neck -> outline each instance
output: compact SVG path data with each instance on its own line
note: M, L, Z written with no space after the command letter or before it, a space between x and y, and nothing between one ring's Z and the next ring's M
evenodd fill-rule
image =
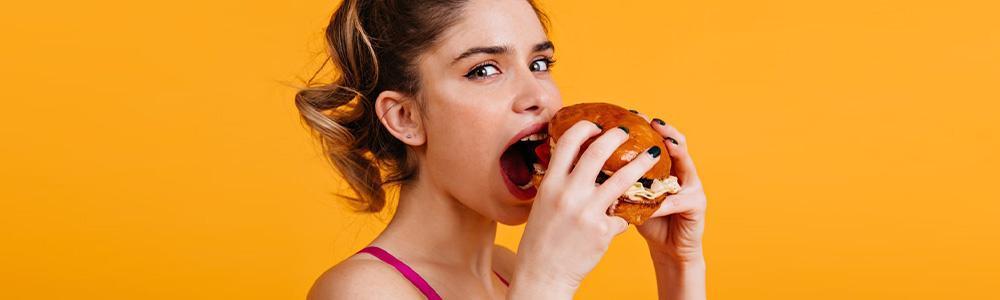
M395 214L383 233L372 244L386 246L406 257L466 270L480 275L492 273L492 257L496 231L496 222L481 215L465 206L450 195L444 193L425 180L419 179L401 187L400 196Z

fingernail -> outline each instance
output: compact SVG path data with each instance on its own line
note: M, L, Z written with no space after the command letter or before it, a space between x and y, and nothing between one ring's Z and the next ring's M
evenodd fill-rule
M653 121L654 122L662 126L665 125L665 122L662 120L658 118L654 118Z
M666 137L665 139L672 143L676 145L679 145L679 143L674 139L670 137Z
M627 134L629 133L629 131L627 127L622 126L618 126L618 128L622 130Z
M658 157L661 153L661 151L660 147L656 146L654 146L646 150L648 151L646 152L654 158Z
M631 110L630 108L629 112L636 114L637 114L639 113L635 110Z
M645 178L641 178L637 181L640 182L646 189L651 188L653 181L652 179Z

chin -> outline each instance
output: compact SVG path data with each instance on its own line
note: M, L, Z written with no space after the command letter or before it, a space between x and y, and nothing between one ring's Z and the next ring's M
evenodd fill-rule
M497 214L493 219L497 222L505 225L514 226L524 224L527 220L530 213L531 207L530 203L523 203L515 205L512 205L505 201L506 202L502 202L501 206Z

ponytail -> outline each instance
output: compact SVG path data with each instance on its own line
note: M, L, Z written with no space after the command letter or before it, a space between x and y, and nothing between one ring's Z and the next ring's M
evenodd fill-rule
M315 85L310 81L309 86L296 94L295 103L301 117L319 140L328 160L358 196L341 196L349 201L356 210L367 212L380 212L385 205L386 201L379 161L372 157L370 141L363 138L373 135L366 133L371 130L384 130L373 116L373 100L365 97L372 92L378 79L378 60L371 42L360 21L358 0L346 0L334 15L326 31L327 40L335 54L329 58L340 73L339 77L334 83ZM412 170L388 170L397 177L410 177Z
M382 91L393 90L412 95L419 90L414 58L437 41L443 31L455 23L466 0L344 0L333 15L325 33L331 55L329 61L340 75L331 83L316 83L314 75L295 96L295 104L302 121L321 143L323 152L333 167L341 174L356 196L340 195L361 212L380 212L386 204L385 187L412 179L418 170L415 152L389 133L378 119L374 109L377 96ZM528 0L545 27L548 20L534 2Z

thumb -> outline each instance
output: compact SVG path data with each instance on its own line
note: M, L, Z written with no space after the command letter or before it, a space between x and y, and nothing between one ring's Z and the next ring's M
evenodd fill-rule
M695 210L697 207L693 200L683 196L683 189L680 194L676 194L667 196L656 211L652 214L651 218L659 217L679 213L689 212Z

